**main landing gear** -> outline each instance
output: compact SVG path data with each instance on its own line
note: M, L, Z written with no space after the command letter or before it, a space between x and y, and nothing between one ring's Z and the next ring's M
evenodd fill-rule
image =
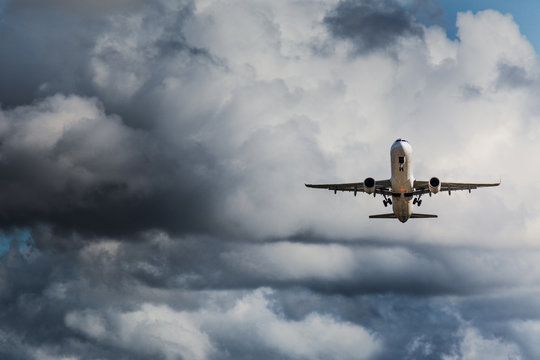
M387 196L383 194L384 200L383 199L383 204L386 208L390 203L390 205L392 204L392 200L391 199L386 197Z
M421 196L421 193L417 198L413 199L413 205L415 204L419 206L420 207L422 203L422 200L420 200Z

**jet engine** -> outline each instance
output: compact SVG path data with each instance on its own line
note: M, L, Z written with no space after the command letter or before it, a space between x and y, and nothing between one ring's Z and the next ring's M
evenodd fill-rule
M429 185L429 191L434 194L438 193L439 192L441 187L441 183L439 179L436 177L432 177L429 181L428 187Z
M364 183L364 189L365 193L370 194L374 193L375 191L375 181L373 178L369 177L365 179L363 185Z

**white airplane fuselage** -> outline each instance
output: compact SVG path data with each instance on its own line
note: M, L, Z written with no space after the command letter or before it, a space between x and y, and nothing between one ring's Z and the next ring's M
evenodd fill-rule
M414 181L412 170L412 148L408 142L397 141L392 145L390 153L391 157L391 176L392 200L393 212L401 222L406 222L413 212L412 196Z

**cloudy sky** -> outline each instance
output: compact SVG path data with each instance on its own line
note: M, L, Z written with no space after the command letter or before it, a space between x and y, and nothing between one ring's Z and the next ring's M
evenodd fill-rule
M540 359L540 204L535 200L540 172L540 35L535 18L540 8L535 2L403 0L152 0L0 0L0 359L444 359ZM381 198L306 189L303 183L361 181L366 177L389 178L389 147L398 136L409 140L415 151L414 175L421 180L436 176L445 181L503 181L502 187L425 198L421 211L440 215L437 220L370 221L367 215L385 212Z

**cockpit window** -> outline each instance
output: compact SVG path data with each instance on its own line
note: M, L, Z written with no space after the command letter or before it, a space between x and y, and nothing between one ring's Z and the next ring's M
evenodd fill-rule
M394 142L407 142L407 140L399 138Z

